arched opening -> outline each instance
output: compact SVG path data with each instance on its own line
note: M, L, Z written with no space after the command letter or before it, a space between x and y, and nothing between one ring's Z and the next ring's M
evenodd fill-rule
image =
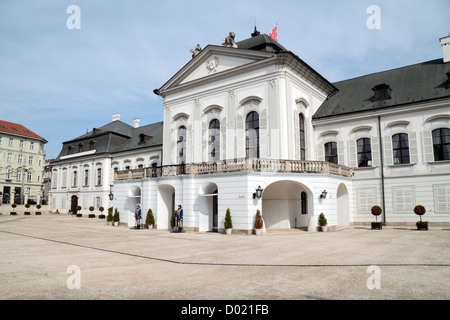
M72 214L77 214L78 198L76 195L73 195L71 198L71 210Z
M172 214L175 210L175 188L170 185L160 185L158 188L157 211L156 216L156 223L158 229L168 229L170 226L170 219Z
M287 180L274 182L265 188L262 198L262 214L266 228L278 229L297 228L304 228L308 226L309 216L313 214L313 201L307 201L312 198L312 194L311 190L299 182Z
M125 202L125 206L124 206L127 219L126 221L128 221L128 225L134 225L135 223L135 219L134 217L137 204L141 204L141 188L136 186L134 186L129 189L128 194L127 200ZM121 216L121 220L122 222L122 218Z
M343 226L348 226L349 224L349 199L347 187L343 184L341 183L338 188L337 191L337 224Z
M203 184L200 191L200 196L196 204L195 210L199 213L198 219L199 223L199 231L201 232L208 231L217 232L219 228L218 213L218 188L216 184L208 182Z

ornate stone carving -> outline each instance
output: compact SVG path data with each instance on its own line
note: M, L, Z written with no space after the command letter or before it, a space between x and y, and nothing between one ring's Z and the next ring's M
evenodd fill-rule
M223 46L236 48L238 47L234 39L235 37L235 36L234 32L230 32L228 36L221 40L223 41L222 44Z
M207 68L209 72L215 72L217 68L218 64L219 66L219 60L217 56L206 62L206 68Z
M196 49L191 49L190 51L192 54L192 58L193 58L199 54L202 50L202 49L198 43L196 47L194 48Z

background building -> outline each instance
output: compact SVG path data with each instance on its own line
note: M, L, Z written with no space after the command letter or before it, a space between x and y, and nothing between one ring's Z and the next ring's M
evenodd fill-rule
M6 204L14 202L20 204L28 203L33 204L40 203L42 194L43 176L45 157L44 146L48 141L27 128L19 124L0 120L0 192L2 203Z

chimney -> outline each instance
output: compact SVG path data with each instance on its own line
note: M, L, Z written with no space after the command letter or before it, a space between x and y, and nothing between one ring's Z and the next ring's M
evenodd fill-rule
M120 120L120 113L114 113L112 116L112 121L116 121Z
M134 128L138 128L139 127L140 119L138 118L134 118L136 119L133 119Z
M450 62L450 35L439 39L442 47L443 55L443 62L445 63Z

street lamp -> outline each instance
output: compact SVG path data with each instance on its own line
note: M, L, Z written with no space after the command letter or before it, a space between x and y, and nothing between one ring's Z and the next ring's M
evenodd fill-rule
M263 190L259 185L258 187L255 191L257 192L253 193L253 199L257 199L256 198L260 199L262 195Z

